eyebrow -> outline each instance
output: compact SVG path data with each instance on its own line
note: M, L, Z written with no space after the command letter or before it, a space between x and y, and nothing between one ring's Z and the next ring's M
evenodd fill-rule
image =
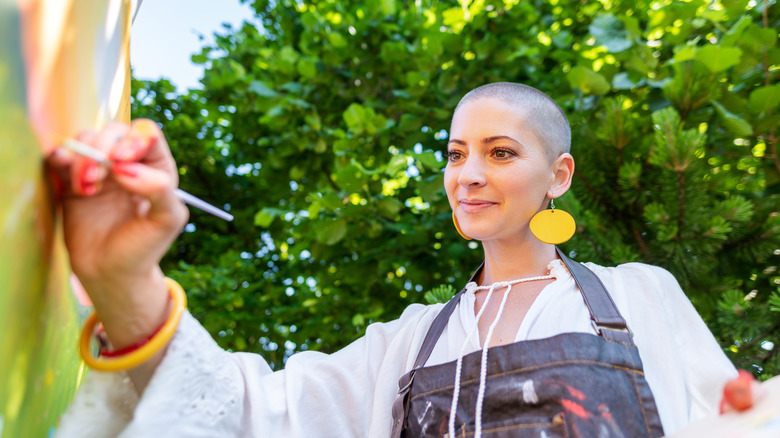
M496 141L503 140L509 140L521 146L522 146L522 143L508 136L503 135L494 136L488 137L482 139L482 143L486 143L487 144L492 143ZM454 143L465 146L466 142L462 140L456 139L450 139L448 143Z

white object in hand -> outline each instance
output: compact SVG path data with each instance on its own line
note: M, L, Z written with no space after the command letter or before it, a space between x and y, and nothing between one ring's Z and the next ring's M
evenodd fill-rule
M63 141L62 146L74 153L94 160L101 164L110 168L113 163L106 154L101 151L83 143L73 139L68 138ZM233 221L234 216L229 213L214 206L194 196L183 190L178 188L174 190L176 195L182 202L227 221Z

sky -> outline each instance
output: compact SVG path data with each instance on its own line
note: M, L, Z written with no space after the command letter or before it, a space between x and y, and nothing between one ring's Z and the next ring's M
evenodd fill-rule
M237 0L143 0L131 30L131 64L135 76L140 79L157 79L165 76L182 92L189 88L199 87L199 80L203 72L202 66L193 65L190 59L193 54L199 52L201 47L214 41L213 32L223 32L222 23L227 22L238 28L243 20L253 21L253 12L248 4L242 4ZM202 35L206 38L202 42L198 35Z

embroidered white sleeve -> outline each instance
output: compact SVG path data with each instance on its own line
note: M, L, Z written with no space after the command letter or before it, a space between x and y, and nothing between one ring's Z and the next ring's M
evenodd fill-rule
M220 348L189 313L185 313L175 336L140 400L125 373L108 373L90 372L66 415L62 418L57 437L131 437L164 436L168 437L235 436L240 435L243 410L244 387L241 369L235 358ZM262 373L271 373L270 367L263 363L266 369L254 370Z
M370 324L364 336L332 355L311 351L296 354L287 361L285 370L274 373L260 355L245 353L229 353L221 349L190 314L186 312L165 355L139 401L125 373L89 373L72 405L63 417L57 434L59 438L82 437L240 437L250 436L309 437L386 437L392 427L391 408L398 391L397 381L412 365L427 330L441 306L411 305L395 322Z

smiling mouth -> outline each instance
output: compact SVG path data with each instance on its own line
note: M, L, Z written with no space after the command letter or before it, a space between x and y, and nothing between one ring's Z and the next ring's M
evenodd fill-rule
M460 207L464 212L469 213L475 213L487 209L497 204L493 202L483 201L464 201L459 202Z

